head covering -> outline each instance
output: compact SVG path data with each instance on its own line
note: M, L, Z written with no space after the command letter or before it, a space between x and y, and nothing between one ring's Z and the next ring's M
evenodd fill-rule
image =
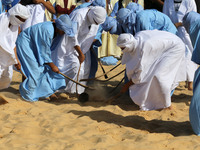
M5 5L9 5L10 4L15 0L2 0L2 4Z
M136 13L134 13L128 9L126 8L122 8L122 10L121 8L117 14L117 20L121 25L123 29L125 32L125 33L129 33L134 34L135 27Z
M126 8L133 12L134 13L138 12L142 10L144 10L142 6L136 3L132 2L128 4Z
M100 6L104 8L105 8L106 4L106 1L104 0L94 0L93 2L92 0L92 5L95 6Z
M103 30L111 32L109 33L111 34L115 34L117 31L117 20L115 18L111 17L107 17L104 23L102 24Z
M131 11L129 9L125 8L121 8L118 12L116 18L118 22L122 24L123 23L124 23L127 18L131 13Z
M121 51L123 51L123 56L121 62L122 64L126 64L128 62L132 59L132 55L134 55L136 48L137 44L137 40L134 38L132 34L128 33L122 33L124 34L120 34L117 40L117 46L121 47L119 48L125 48Z
M193 54L192 55L192 61L193 61L198 64L200 65L200 58L199 60L200 56L200 14L193 11L191 12L190 12L184 16L183 20L183 24L190 36L191 41L194 48Z
M105 21L106 17L106 11L103 7L99 6L93 6L95 7L91 7L88 12L87 15L88 19L91 24L97 24L95 23L100 24L101 24Z
M70 37L74 37L77 31L77 23L72 21L71 21L70 17L66 14L62 15L60 17L55 20L56 26L57 28L65 32L66 35Z
M15 16L18 16L24 19L28 19L30 17L30 13L28 9L24 6L20 4L16 4L15 6L10 9L9 10L8 12L10 16L10 23L13 25L19 25L25 23L21 21Z

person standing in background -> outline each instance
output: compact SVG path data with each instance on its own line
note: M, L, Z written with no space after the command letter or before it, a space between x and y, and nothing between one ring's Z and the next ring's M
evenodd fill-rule
M167 15L172 21L176 27L178 31L178 33L177 35L182 39L185 44L186 47L185 52L185 57L181 65L179 72L180 73L178 78L182 81L186 81L186 87L188 87L188 90L192 90L192 82L194 78L194 74L197 68L197 66L193 61L192 63L191 58L193 51L193 47L191 42L190 37L185 28L182 24L183 18L188 12L194 11L196 12L197 11L195 1L193 0L166 0L164 3L163 9L163 13Z

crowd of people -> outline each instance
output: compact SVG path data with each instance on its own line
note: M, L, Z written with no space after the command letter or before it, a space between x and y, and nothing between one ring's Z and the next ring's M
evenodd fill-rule
M171 108L171 97L175 89L181 81L185 81L189 91L193 89L194 95L191 102L190 117L195 124L195 129L200 126L196 121L199 116L198 108L200 107L198 103L199 95L199 69L196 69L200 63L200 58L199 54L200 46L200 23L199 4L198 0L177 0L126 0L112 1L98 0L79 2L64 0L0 0L0 30L1 34L0 43L0 89L8 88L12 81L13 69L20 71L23 77L19 89L22 98L28 101L36 101L42 97L56 98L55 92L59 92L76 93L81 94L86 90L83 86L77 86L74 81L78 82L82 79L86 79L95 77L98 65L97 58L108 56L121 57L121 61L122 65L126 65L125 82L120 92L124 93L128 91L133 102L139 106L141 110L154 110L167 108ZM72 80L65 79L61 73L72 79ZM87 85L86 81L81 84ZM198 135L200 131L195 131ZM102 55L102 51L106 52Z

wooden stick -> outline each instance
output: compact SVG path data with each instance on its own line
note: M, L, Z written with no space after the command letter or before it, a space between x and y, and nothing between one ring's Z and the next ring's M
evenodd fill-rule
M101 82L106 82L116 77L122 73L125 72L126 69L123 70L115 75L111 77L106 80L97 80Z
M121 92L116 95L109 98L105 101L103 102L110 104L116 99L120 97L122 94Z
M80 70L81 68L81 64L80 64L77 76L77 81L78 83ZM78 85L76 82L76 93L78 97Z
M64 74L60 72L59 74L63 75L64 77L70 80L75 83L76 83L81 86L85 88L87 88L91 90L96 90L94 88L84 85L72 79Z
M86 79L82 79L79 81L86 81L95 80L105 75L106 74L110 73L111 71L115 69L122 64L120 62L119 64L115 66L108 71L104 73L103 74L98 76L94 78Z
M25 79L27 78L24 74L20 68L20 72Z
M115 88L110 91L109 93L113 93L123 81L125 78L124 76L121 81L117 84Z
M97 56L92 47L90 49L96 58L104 74L105 79L109 78L108 77L105 73L105 71L100 61Z

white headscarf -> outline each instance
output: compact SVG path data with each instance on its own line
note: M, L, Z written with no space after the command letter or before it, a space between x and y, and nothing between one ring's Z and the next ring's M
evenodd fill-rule
M138 42L137 41L133 36L132 34L128 33L122 33L124 34L120 34L117 40L117 46L121 47L119 48L125 48L122 50L123 54L122 61L121 59L122 64L124 64L130 60L132 58L131 55L134 55L135 50Z
M10 9L9 10L8 12L10 16L10 23L13 25L20 25L24 23L24 22L21 21L17 18L15 17L18 16L24 19L28 19L30 17L30 13L28 9L24 6L20 4L16 4L15 6Z
M87 15L88 19L91 24L97 24L95 23L101 24L105 21L106 17L106 11L103 7L97 6L93 6L95 7L90 7L90 8Z

